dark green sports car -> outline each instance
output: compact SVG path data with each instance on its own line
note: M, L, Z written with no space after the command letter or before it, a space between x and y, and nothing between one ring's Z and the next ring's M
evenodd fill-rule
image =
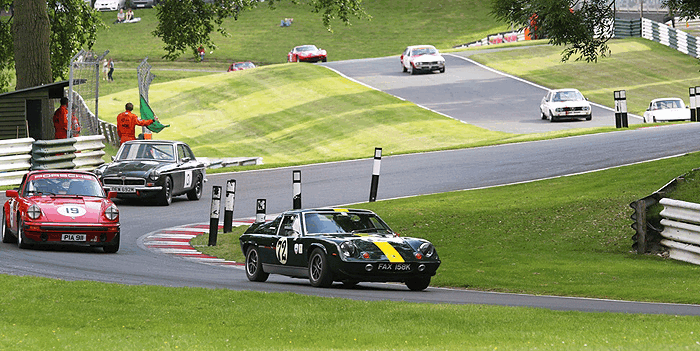
M240 237L241 248L245 255L245 268L248 279L252 281L266 281L270 273L299 278L308 278L313 286L328 287L336 280L350 287L362 281L381 282L403 282L410 290L419 291L427 288L441 262L433 245L427 240L399 236L373 212L365 209L320 209L293 210L282 213L272 221L255 223Z
M170 205L173 196L186 194L189 200L199 200L202 194L203 184L206 180L206 174L205 165L197 160L187 144L179 141L151 140L134 140L123 143L112 163L102 165L94 170L106 190L116 192L118 198L127 199L142 199L153 200L162 205Z

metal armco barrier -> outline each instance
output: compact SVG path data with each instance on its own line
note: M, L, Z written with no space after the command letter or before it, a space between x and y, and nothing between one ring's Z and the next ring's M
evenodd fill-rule
M700 266L700 204L665 198L664 198L659 201L665 207L661 212L662 219L661 224L665 227L661 233L664 239L660 243L667 248L670 258L695 264Z
M632 248L639 254L644 254L649 252L653 253L657 253L663 250L660 244L662 237L660 234L661 230L661 225L658 220L651 222L647 215L649 208L659 202L664 196L675 188L680 177L677 177L652 194L639 200L630 203L630 206L634 211L630 218L634 220L631 226L636 232L632 237L633 243Z
M77 169L87 169L91 170L103 164L104 160L101 158L106 154L103 150L105 146L104 144L105 138L103 135L96 135L92 136L87 136L74 138L76 141L74 145L76 152L76 157L73 161Z
M68 139L48 140L40 140L34 142L32 150L32 170L61 169L71 169L75 168L75 164L72 162L75 157L75 138L66 138Z
M118 134L116 125L106 122L102 120L99 120L99 131L105 138L107 142L111 145L115 147L120 147L120 140Z
M15 185L20 184L22 177L28 172L31 167L31 154L34 138L24 138L22 139L4 140L0 141L0 185L4 186L9 185Z

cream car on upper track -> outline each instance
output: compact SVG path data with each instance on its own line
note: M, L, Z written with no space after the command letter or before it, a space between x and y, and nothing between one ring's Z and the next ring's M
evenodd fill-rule
M665 121L689 121L691 117L690 114L690 110L686 108L683 100L679 98L660 98L652 100L643 115L643 119L644 123L660 122Z
M411 74L415 74L420 71L430 72L439 70L441 74L445 72L445 60L436 48L431 45L417 45L413 46L408 46L404 51L400 57L403 72L410 72Z
M540 110L542 119L548 119L552 122L563 119L575 119L584 118L587 120L592 120L592 110L589 101L585 98L581 92L576 89L558 89L548 91L541 101Z

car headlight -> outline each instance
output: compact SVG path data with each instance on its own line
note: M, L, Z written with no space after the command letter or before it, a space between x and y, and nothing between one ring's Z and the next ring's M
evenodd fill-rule
M119 215L119 211L117 207L113 204L112 204L105 210L104 214L107 219L111 221L113 221L117 219Z
M157 170L153 170L149 175L149 179L153 180L154 181L158 180L160 177L160 171Z
M583 109L583 111L590 111L591 107L590 109L590 106L584 106Z
M352 242L348 241L344 241L340 246L340 250L343 256L347 258L355 256L357 249L355 245Z
M424 256L428 258L432 257L435 253L436 252L434 247L431 243L427 242L424 242L419 248L419 252L421 252Z
M563 112L563 108L556 108L555 111L558 112Z
M37 219L41 216L42 212L39 206L38 206L34 204L27 209L27 216L31 219Z

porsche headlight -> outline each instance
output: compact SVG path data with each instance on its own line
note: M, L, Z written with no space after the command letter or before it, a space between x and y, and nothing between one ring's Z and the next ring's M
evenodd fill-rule
M425 242L419 247L419 251L423 254L424 257L428 258L432 257L435 253L435 249L433 245L429 242Z
M37 219L41 216L42 212L39 206L38 206L34 204L27 209L27 216L31 219Z
M344 241L340 246L340 250L343 256L347 258L355 256L357 249L355 245L352 242L348 241Z
M117 207L113 204L111 204L105 211L104 215L108 220L113 221L117 219L119 215L119 211Z
M157 170L153 170L149 175L149 179L153 180L154 181L158 180L160 177L160 171Z

